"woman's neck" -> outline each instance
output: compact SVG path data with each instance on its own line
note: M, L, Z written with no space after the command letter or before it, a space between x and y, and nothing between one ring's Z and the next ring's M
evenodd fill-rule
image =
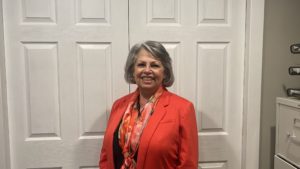
M139 97L140 105L142 105L146 104L149 100L155 93L157 90L157 89L152 91L146 90L147 91L141 90L140 91L140 96Z
M141 106L145 105L154 93L146 93L140 92L139 101Z
M139 99L140 105L143 105L147 103L152 96L156 93L159 88L159 86L157 89L153 90L141 90L140 88L139 93L140 93L139 95Z

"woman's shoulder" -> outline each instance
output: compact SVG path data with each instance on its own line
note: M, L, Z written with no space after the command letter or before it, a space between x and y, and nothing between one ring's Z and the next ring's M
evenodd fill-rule
M170 101L174 103L185 104L194 104L186 98L183 97L172 92L168 91L167 90L167 94L170 98Z
M195 110L194 105L191 101L186 98L183 97L171 92L168 92L167 95L169 95L169 102L168 100L169 106L168 105L169 109L170 110L174 113L176 113L177 112L180 116L181 117L189 116L193 114L195 114Z
M117 105L124 102L125 101L127 101L133 96L134 92L132 93L130 93L126 95L122 96L115 100L113 105Z
M123 103L127 104L129 101L130 100L132 99L135 92L134 92L127 94L118 98L118 99L114 101L113 106L114 107L119 106L117 105L122 105Z

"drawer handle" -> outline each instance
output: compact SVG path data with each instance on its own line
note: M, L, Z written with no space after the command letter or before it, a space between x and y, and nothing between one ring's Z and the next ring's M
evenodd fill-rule
M290 132L287 132L287 137L292 139L296 138L296 135L293 134L295 133L291 134Z
M298 118L294 118L294 126L300 128L300 119Z
M287 134L287 138L291 140L291 141L296 143L299 144L300 144L300 140L296 138L298 137L293 133L292 134L289 132L285 133Z

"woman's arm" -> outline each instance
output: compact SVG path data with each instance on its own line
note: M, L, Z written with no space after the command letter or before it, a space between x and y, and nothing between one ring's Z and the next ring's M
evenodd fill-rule
M180 163L179 164L178 169L197 169L198 167L198 136L197 125L194 107L192 103L188 103L190 104L181 112L180 113L180 136L179 155L179 159Z
M108 169L107 164L108 161L107 156L105 145L104 147L103 145L101 150L99 164L99 169Z

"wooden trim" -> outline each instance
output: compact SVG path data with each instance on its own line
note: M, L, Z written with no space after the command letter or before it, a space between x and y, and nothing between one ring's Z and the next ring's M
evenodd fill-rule
M246 23L245 65L244 93L244 103L243 126L243 140L242 163L242 169L259 169L259 153L260 131L261 97L261 90L262 68L263 44L263 37L264 15L264 0L246 0L247 4Z
M3 13L2 0L0 0L0 150L1 148L0 155L0 168L10 169L10 152L9 145L8 122L7 103L6 90L5 61L4 34Z

